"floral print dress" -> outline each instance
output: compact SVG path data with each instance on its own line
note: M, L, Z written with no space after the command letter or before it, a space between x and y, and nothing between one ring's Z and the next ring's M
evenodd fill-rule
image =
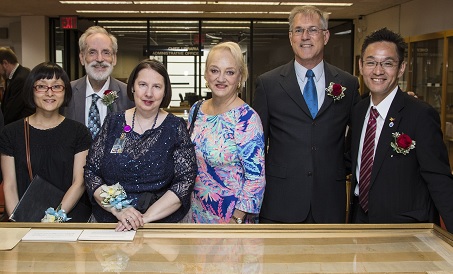
M191 138L195 145L198 170L194 190L192 194L191 204L193 223L229 223L235 208L253 215L257 216L260 210L263 198L265 183L264 152L264 138L261 120L258 115L247 103L240 106L222 114L216 115L208 115L203 112L200 106ZM189 124L191 123L194 107L192 107L189 117ZM245 221L250 222L250 218Z

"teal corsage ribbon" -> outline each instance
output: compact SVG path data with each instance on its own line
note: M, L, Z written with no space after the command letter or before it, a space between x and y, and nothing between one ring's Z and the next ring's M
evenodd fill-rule
M101 190L100 197L104 199L100 203L105 207L112 207L119 211L124 208L131 207L130 202L131 204L132 200L127 200L127 195L123 187L118 183L110 186L104 185L101 186Z
M65 210L61 209L61 204L57 207L56 211L53 207L49 207L45 212L45 216L41 219L41 222L52 223L60 223L65 222L71 219L72 218L68 218L66 213Z

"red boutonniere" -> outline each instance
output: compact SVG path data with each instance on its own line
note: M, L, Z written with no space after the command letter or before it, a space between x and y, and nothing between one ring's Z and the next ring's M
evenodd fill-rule
M111 104L114 103L119 96L117 91L109 90L105 90L104 93L104 95L101 100L107 107L111 108Z
M394 140L395 141L391 142L391 146L395 152L405 155L409 153L411 149L415 149L416 141L412 140L407 134L396 132L395 132L391 134L394 138Z
M344 91L347 89L339 84L338 84L331 82L330 81L329 87L326 88L327 94L332 97L333 97L334 101L337 101L341 99L345 96Z

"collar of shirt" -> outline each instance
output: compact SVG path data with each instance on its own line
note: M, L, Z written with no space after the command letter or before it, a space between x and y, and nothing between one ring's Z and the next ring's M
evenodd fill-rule
M305 84L307 77L305 76L308 69L299 64L296 60L294 63L295 69L296 74L300 81L304 84ZM314 78L317 86L319 85L317 84L323 77L324 79L323 73L324 75L324 62L322 61L317 65L312 69L312 70L314 74Z
M386 117L388 113L390 107L392 103L398 89L398 86L396 86L394 90L390 93L389 93L387 97L383 100L376 106L373 105L372 98L372 93L369 94L371 94L370 101L370 107L373 106L376 108L379 113L379 120L383 121ZM367 115L368 117L369 115L369 109Z
M19 63L17 63L14 69L13 69L8 77L9 80L11 80L15 72L19 66Z
M96 94L102 98L104 95L104 91L107 90L110 85L110 77L108 77L108 78L104 85L99 92L95 93L93 89L90 82L89 83L88 75L86 78L86 98L90 97L94 94Z

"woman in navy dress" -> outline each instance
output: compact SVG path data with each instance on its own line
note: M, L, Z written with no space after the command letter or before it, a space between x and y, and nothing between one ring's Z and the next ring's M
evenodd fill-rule
M88 193L92 201L94 218L99 222L118 222L117 231L136 229L150 222L179 222L190 209L190 195L192 191L197 170L194 147L189 137L184 120L162 110L169 105L171 98L171 88L168 74L164 66L156 60L144 60L137 65L130 75L127 88L128 97L135 102L136 107L122 112L112 113L107 116L100 132L96 138L89 152L85 169L85 181ZM119 208L104 206L101 195L105 190L106 186L111 186L117 184L121 185L131 205ZM148 204L144 196L156 201L148 208L143 209L140 202L145 199L144 204Z

